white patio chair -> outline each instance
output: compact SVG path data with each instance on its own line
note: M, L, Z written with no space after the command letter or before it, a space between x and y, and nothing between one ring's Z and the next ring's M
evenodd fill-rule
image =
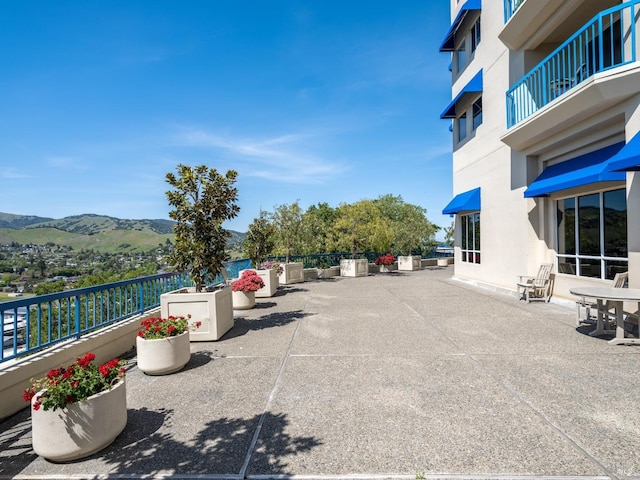
M597 301L584 297L576 301L576 308L577 312L576 325L579 326L584 323L591 324L597 324ZM628 283L628 272L620 272L615 275L611 285L615 288L626 288ZM603 310L604 320L607 322L615 321L615 313L612 302L607 301L603 306ZM585 316L581 317L582 309L585 309Z
M520 299L525 299L528 303L533 299L544 300L542 301L549 302L551 291L551 275L553 264L549 263L541 264L541 265L536 276L519 276L520 280L517 284L517 290Z

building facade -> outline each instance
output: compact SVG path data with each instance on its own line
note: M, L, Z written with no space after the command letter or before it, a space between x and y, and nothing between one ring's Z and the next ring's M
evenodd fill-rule
M450 0L452 21L439 50L451 55L452 99L440 116L450 122L453 139L453 198L442 212L455 216L455 277L514 291L518 274L535 274L541 263L554 263L553 297L571 299L570 287L604 284L618 272L629 271L629 286L640 288L640 172L640 123L640 0L623 1L607 0Z

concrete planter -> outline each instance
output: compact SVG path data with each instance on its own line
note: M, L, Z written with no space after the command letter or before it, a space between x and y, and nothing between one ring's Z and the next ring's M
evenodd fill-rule
M145 339L137 336L136 345L137 365L140 370L149 375L163 375L173 373L179 371L189 362L191 354L190 349L189 330L176 336L159 339Z
M225 287L214 291L195 293L193 288L185 288L161 295L161 316L166 318L171 315L178 316L184 316L191 315L190 323L201 322L201 326L194 331L190 332L190 341L217 341L234 326L232 295L231 287Z
M398 269L398 267L397 263L392 263L394 264L386 265L379 265L379 272L382 273L390 273Z
M262 269L258 270L255 270L266 285L255 292L255 298L267 298L273 296L276 292L279 284L278 277L275 270L271 269L266 270ZM240 275L243 274L241 270Z
M448 260L449 259L444 257L442 258L438 258L437 261L437 266L440 267L447 267L449 263Z
M41 409L33 411L33 403L37 398L37 394L32 400L32 443L35 453L51 461L64 462L86 457L103 449L113 442L124 429L127 422L126 391L126 382L122 380L109 390L104 391L90 397L83 401L68 405L65 409L47 410Z
M252 291L247 292L241 291L232 291L232 301L234 310L245 310L253 308L255 306L255 302L256 292Z
M279 281L280 285L297 283L304 282L304 274L303 263L299 262L292 262L288 263L282 263L283 271L279 277Z
M421 269L421 258L418 254L413 256L398 256L398 270L405 271L412 271Z
M336 266L326 268L322 269L318 269L318 273L317 278L321 279L325 279L337 276L341 275L340 274L340 267Z
M347 277L354 277L367 276L369 268L368 259L342 259L340 265L340 275Z

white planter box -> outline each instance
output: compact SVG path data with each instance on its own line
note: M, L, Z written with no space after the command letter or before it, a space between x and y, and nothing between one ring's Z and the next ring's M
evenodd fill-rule
M369 268L368 261L367 259L342 259L340 265L340 276L353 277L367 276Z
M165 318L172 315L177 316L184 316L191 315L190 323L201 322L201 326L190 332L190 341L214 341L218 340L233 327L234 323L231 287L225 287L216 291L195 293L193 288L185 288L161 295L161 316Z
M265 282L265 286L261 288L255 292L255 298L265 298L273 296L276 292L279 285L278 276L274 269L254 269L257 273L260 278ZM240 270L239 275L241 276L244 270Z
M190 332L186 331L180 335L157 339L145 339L141 337L136 337L136 349L137 365L140 370L149 375L163 375L173 373L179 371L189 362L191 354L190 349Z
M444 257L442 257L437 259L437 266L440 267L447 267L448 265L448 258Z
M304 282L304 274L303 263L299 262L292 262L288 263L282 263L283 271L279 277L279 281L280 285L297 283Z
M398 264L394 262L393 264L387 265L379 265L379 272L384 273L390 273L398 269Z
M398 270L405 271L421 270L421 257L418 255L414 256L398 256Z
M318 269L318 273L317 278L321 279L325 279L337 276L341 275L340 274L340 267L336 266L332 266L324 269Z

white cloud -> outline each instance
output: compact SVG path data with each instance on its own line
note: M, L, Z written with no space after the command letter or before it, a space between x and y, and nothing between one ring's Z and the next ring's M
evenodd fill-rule
M13 167L8 167L0 170L0 177L7 179L14 179L31 178L31 175L29 175L25 172Z
M236 169L240 171L243 175L264 178L285 183L308 184L322 184L335 175L343 172L348 168L344 165L324 160L315 143L317 135L311 134L289 134L259 139L242 139L224 136L198 129L184 129L178 136L178 145L188 147L201 147L221 150L232 156L237 165Z

